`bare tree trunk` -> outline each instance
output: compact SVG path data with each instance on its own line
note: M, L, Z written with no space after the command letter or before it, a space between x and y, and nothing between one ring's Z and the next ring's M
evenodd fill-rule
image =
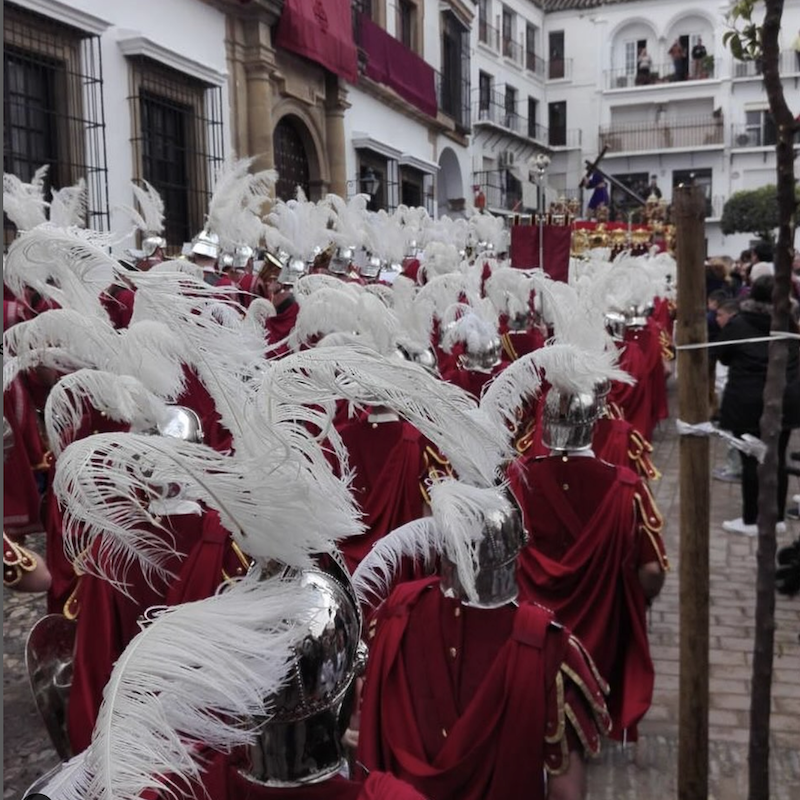
M759 533L757 559L757 589L750 724L749 761L749 800L769 800L769 733L775 621L775 572L778 464L778 441L781 430L788 350L787 339L770 342L768 371L764 391L764 406L760 424L760 436L767 446L767 455L759 470ZM777 173L777 194L779 210L779 234L775 254L775 284L771 329L775 331L789 331L791 271L796 209L793 140L797 126L785 100L779 70L779 34L784 0L766 0L766 11L762 31L764 85L778 133L776 149Z

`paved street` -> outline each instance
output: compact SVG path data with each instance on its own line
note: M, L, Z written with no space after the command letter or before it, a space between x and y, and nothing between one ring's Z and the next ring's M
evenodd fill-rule
M721 532L720 521L739 515L739 485L712 481L711 576L711 626L710 799L739 800L746 797L748 718L755 588L755 540ZM673 570L651 613L650 635L657 676L653 707L641 726L638 746L608 747L589 772L590 800L633 798L640 800L663 800L677 797L678 645L678 445L672 422L662 424L655 436L655 461L665 476L652 487L666 522L666 539ZM29 783L56 762L31 701L24 669L23 647L28 629L43 611L44 599L6 592L4 596L4 798L16 800ZM777 597L777 624L772 719L772 797L776 800L796 798L800 774L800 599ZM725 454L723 444L712 441L712 465L722 465ZM790 532L779 539L784 544L800 532L799 523L790 523ZM790 494L800 491L797 479L791 479ZM800 449L800 441L796 436L790 449ZM673 390L670 397L673 410L677 401ZM42 550L40 541L30 543Z

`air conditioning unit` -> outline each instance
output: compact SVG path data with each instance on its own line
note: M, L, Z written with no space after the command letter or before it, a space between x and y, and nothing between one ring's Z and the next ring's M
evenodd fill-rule
M499 156L499 167L504 168L512 167L515 162L515 151L506 150L501 152Z

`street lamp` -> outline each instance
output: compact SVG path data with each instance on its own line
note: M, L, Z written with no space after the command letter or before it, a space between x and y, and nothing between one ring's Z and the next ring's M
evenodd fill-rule
M546 172L550 165L551 161L550 156L543 152L539 152L528 160L529 168L529 180L538 185L539 189L538 215L539 229L539 268L543 270L543 255L545 210L544 206L545 202L544 182Z
M361 182L363 190L372 197L376 195L380 186L380 180L372 167L368 167L361 178Z

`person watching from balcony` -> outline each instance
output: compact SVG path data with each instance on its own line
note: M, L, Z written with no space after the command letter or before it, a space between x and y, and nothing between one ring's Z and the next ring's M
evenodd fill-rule
M670 48L668 54L673 62L674 73L673 78L674 81L681 81L686 80L687 75L686 52L678 39L676 39Z
M702 42L702 38L698 37L697 41L691 51L691 55L693 64L693 73L692 77L696 79L708 77L706 76L703 66L703 62L707 55L707 51Z
M645 85L651 82L652 59L647 51L646 47L641 47L638 53L637 62L637 72L636 85Z
M660 200L662 197L662 192L660 188L657 183L657 175L653 174L650 177L650 183L647 188L646 199L653 195Z

